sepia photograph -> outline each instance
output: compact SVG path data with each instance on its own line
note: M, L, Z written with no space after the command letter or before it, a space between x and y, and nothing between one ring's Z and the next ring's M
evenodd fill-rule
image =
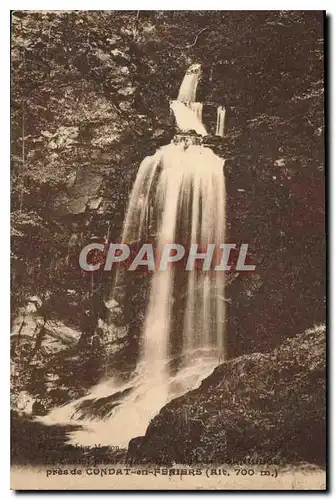
M326 346L325 63L326 13L321 10L12 10L11 15L11 307L10 362L11 394L11 488L15 490L47 490L322 491L327 489L326 394Z

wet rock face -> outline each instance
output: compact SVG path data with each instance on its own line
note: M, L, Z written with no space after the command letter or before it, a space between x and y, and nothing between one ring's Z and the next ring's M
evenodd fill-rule
M88 167L85 171L85 169L79 170L75 177L73 185L67 189L67 192L61 194L55 199L54 206L55 212L59 215L77 215L85 212L86 209L97 209L95 202L97 199L97 194L102 184L103 179L101 175Z
M325 455L325 327L313 328L284 342L279 348L267 354L256 353L239 357L217 367L211 375L202 382L199 388L184 395L165 406L149 425L145 436L132 440L128 452L129 460L134 463L172 464L221 463L232 460L261 459L279 459L286 463L292 460L313 461L323 464Z
M39 296L32 296L19 311L13 322L11 338L11 370L12 392L11 407L19 413L42 415L55 406L65 403L82 395L103 376L109 375L117 359L128 345L128 327L116 324L111 320L107 323L91 314L87 308L79 324L74 324L74 318L67 322L55 319L52 305L47 300L43 302ZM73 293L69 293L67 298L69 302ZM126 378L129 371L124 367Z

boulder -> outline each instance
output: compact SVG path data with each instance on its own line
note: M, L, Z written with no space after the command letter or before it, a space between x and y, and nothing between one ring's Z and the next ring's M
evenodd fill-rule
M55 354L76 345L81 335L81 332L65 325L63 322L54 320L56 321L48 320L44 326L45 332L43 337L41 346L44 351L49 354Z
M144 436L130 443L127 456L132 463L148 463L163 464L230 463L234 460L249 460L253 459L276 460L288 463L304 461L324 465L325 455L325 327L318 326L287 340L278 348L267 354L256 353L239 357L222 364L194 390L168 403L151 422Z

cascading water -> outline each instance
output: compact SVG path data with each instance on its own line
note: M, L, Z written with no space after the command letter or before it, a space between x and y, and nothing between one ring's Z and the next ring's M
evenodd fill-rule
M150 198L150 193L154 191L154 199L151 200L156 218L152 225L157 236L157 253L161 253L166 243L182 242L187 248L196 243L203 249L209 244L219 245L224 241L225 217L225 191L223 171L223 161L207 147L191 145L185 149L184 144L163 146L154 156L145 159L140 168L130 200L130 208L126 219L123 242L130 244L136 240L143 241L148 231L147 227L148 223L146 206ZM177 308L173 303L178 290L185 289L184 322L179 326L181 338L182 356L189 356L194 349L216 349L222 354L224 349L223 328L224 319L223 274L194 269L183 273L177 268L170 266L167 270L155 272L152 279L150 298L143 333L143 342L142 363L157 376L162 376L161 372L171 355L169 349L171 321ZM175 282L178 273L179 283Z
M197 88L201 75L202 70L200 64L192 64L188 69L181 84L177 100L180 102L194 102L196 98L196 92Z
M179 101L172 101L170 106L174 113L178 128L182 131L187 131L191 130L195 131L199 135L203 136L207 135L206 130L202 122L202 107L201 103L191 102L186 103L186 104Z
M217 109L217 118L216 131L216 135L221 136L219 137L224 137L224 130L225 118L226 110L223 106L219 106Z
M225 356L225 319L224 274L195 268L190 271L182 270L170 263L165 270L156 270L151 277L149 300L143 327L138 365L135 373L129 382L121 384L113 380L106 380L94 387L89 395L55 410L42 419L45 423L67 423L77 421L85 427L71 433L71 442L82 445L107 444L125 446L132 437L144 434L150 420L166 402L197 386ZM162 253L165 243L181 243L188 249L193 244L198 244L200 253L209 245L218 246L225 241L225 185L223 171L224 161L214 154L211 149L194 143L195 134L202 136L207 135L202 120L202 104L195 102L196 89L200 74L200 65L193 65L187 72L180 89L178 100L171 103L178 127L182 131L194 131L189 134L189 142L184 139L160 148L154 155L144 159L139 169L131 195L125 220L122 241L126 244L154 242L157 254ZM116 292L122 285L123 273L117 273L112 298L118 300Z

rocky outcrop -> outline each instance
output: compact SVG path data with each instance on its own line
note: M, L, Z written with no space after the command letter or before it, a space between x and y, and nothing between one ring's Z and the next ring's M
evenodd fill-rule
M53 309L47 301L43 302L39 296L31 296L25 306L21 307L13 322L11 337L11 369L12 391L12 408L19 413L38 414L43 413L54 406L64 403L85 393L89 387L110 371L114 359L124 350L127 344L128 327L107 322L87 315L82 320L82 327L74 325L74 321L70 324L55 318L52 314Z
M14 319L11 335L12 341L19 344L26 341L30 343L32 348L36 351L41 348L50 353L56 353L75 345L79 341L81 334L79 331L66 325L60 321L45 318L41 313L42 303L41 298L34 296L28 299L26 306L19 309L18 314Z
M184 395L166 405L151 422L144 437L135 438L129 443L128 458L133 463L179 464L218 463L255 459L290 461L316 461L322 465L325 457L325 329L321 325L285 341L279 348L267 354L256 353L239 357L218 366L210 376L203 381L199 388Z

